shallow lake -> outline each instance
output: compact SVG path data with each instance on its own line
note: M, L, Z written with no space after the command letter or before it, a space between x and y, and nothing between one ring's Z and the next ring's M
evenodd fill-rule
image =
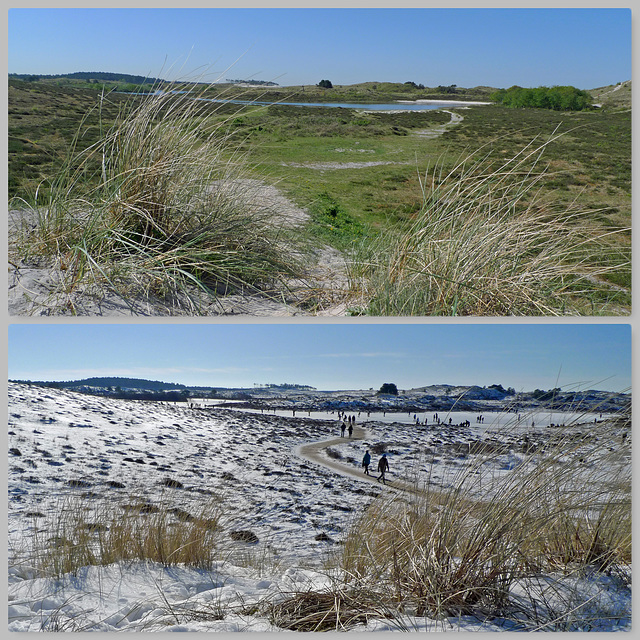
M212 102L237 104L258 105L278 105L316 107L346 108L353 109L382 111L399 110L413 111L422 110L434 110L449 107L449 108L465 106L464 102L456 103L390 103L386 104L370 103L313 103L291 102L277 102L230 100L200 98L200 100L204 100Z
M477 427L481 432L488 429L546 427L550 425L565 425L581 423L593 423L597 420L613 417L609 414L539 410L537 411L524 410L519 413L504 411L479 412L459 411L438 411L437 415L441 424L454 426L468 421L471 427ZM416 424L431 426L437 425L434 411L416 413L412 412L352 412L346 412L346 416L355 416L356 425L362 426L369 422ZM338 411L277 410L266 410L226 407L234 410L251 413L265 413L282 417L306 418L324 420L335 420L337 426L342 422L338 420ZM199 402L200 406L215 406L229 401L204 400Z
M469 104L482 104L476 103L448 101L418 102L370 103L346 103L338 102L334 103L290 102L249 101L233 99L193 98L196 100L219 103L269 106L270 105L285 105L289 106L345 108L362 110L389 111L401 110L406 111L413 111L432 110L444 108L451 108L469 106ZM133 93L133 95L162 95L161 91L154 94L142 93ZM184 94L184 91L174 91L173 94Z

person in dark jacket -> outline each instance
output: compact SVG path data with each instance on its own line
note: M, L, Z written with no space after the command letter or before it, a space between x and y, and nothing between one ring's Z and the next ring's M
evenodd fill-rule
M383 454L378 463L378 471L380 472L380 476L376 479L378 481L382 480L385 485L386 483L385 474L389 469L389 465L388 460L385 453Z
M371 462L371 457L369 451L367 450L364 455L363 459L362 464L365 470L364 472L366 475L370 475L369 472L369 466Z

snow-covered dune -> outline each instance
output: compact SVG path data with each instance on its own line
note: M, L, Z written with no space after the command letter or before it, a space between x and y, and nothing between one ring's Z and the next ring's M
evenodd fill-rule
M214 408L189 408L187 404L108 399L11 382L8 387L9 629L15 631L58 630L122 630L279 631L254 605L265 600L275 601L289 593L323 589L333 583L327 560L341 549L341 543L362 510L381 493L393 490L393 480L412 481L428 463L431 479L442 486L464 460L464 448L481 436L471 427L434 426L419 430L414 425L374 422L364 425L364 440L346 439L323 456L344 466L336 469L298 455L301 445L338 437L339 420L315 420ZM75 573L58 578L38 576L31 561L33 545L56 544L55 520L68 504L81 504L88 525L99 508L124 509L134 500L152 506L162 504L171 508L178 518L199 513L205 505L216 504L222 512L224 552L209 570L137 562L83 567ZM460 618L451 623L407 616L396 620L373 620L353 627L360 630L437 629L457 628L491 630L502 624ZM597 579L586 585L606 599L606 611L617 619L602 624L607 628L629 625L630 593ZM392 488L384 487L361 475L360 462L364 449L376 445L390 456ZM516 459L519 435L509 444Z

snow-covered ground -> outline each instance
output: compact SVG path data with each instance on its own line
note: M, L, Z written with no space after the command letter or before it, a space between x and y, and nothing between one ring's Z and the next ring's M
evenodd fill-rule
M187 405L109 399L9 382L9 472L9 629L13 631L63 630L280 631L255 604L285 598L287 594L321 590L332 585L335 577L327 561L340 550L342 541L360 513L373 500L389 489L361 476L360 460L366 447L383 446L391 461L391 480L419 480L428 471L432 481L444 487L468 457L464 449L479 438L497 438L508 446L503 465L492 469L493 476L511 469L521 455L522 436L472 421L465 428L434 424L416 427L412 416L405 422L366 421L362 414L356 424L365 429L363 440L345 439L331 446L331 459L345 464L342 472L299 454L301 445L339 437L337 415L324 420L209 407L190 409ZM38 576L32 561L33 546L58 543L54 523L64 509L81 504L87 526L104 504L122 510L133 501L171 506L177 514L198 514L207 505L219 505L224 515L224 551L209 571L136 562L82 567L79 571L56 578ZM630 629L631 590L613 576L583 575L570 591L592 599L599 630ZM360 631L413 630L493 630L509 628L506 621L483 622L468 617L437 621L407 616L393 620L370 620L353 628ZM529 443L544 439L549 428L541 423L528 431ZM248 542L231 538L232 532L252 532ZM596 426L586 423L575 428L584 432Z

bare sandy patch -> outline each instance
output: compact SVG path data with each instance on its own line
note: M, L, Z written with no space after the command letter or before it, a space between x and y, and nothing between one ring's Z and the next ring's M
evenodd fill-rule
M301 168L308 168L318 170L330 170L353 169L357 169L366 168L374 166L387 165L393 165L410 164L406 162L382 161L370 161L368 162L330 162L308 163L282 163L282 166L287 166Z

